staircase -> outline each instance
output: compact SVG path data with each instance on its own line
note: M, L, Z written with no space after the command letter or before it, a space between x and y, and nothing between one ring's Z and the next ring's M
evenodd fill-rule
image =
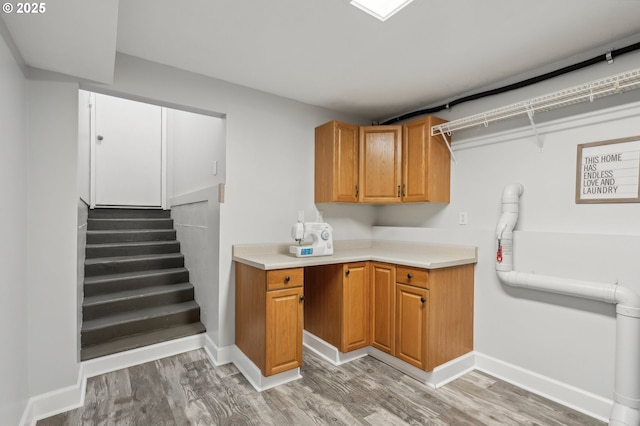
M83 322L81 332L81 359L86 360L161 342L204 332L206 327L200 322L200 309L194 298L194 287L189 282L189 272L184 266L184 260L169 211L146 209L94 209L89 211L87 234L83 310Z

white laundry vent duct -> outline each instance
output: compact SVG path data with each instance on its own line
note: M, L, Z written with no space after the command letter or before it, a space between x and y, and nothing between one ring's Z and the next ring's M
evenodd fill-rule
M610 416L609 426L640 426L640 296L634 291L614 283L603 283L569 279L522 272L513 270L513 231L518 219L519 209L519 200L524 190L522 184L515 183L505 186L502 198L502 213L496 228L497 249L496 260L496 272L501 281L507 285L595 300L616 305L616 331L614 401Z

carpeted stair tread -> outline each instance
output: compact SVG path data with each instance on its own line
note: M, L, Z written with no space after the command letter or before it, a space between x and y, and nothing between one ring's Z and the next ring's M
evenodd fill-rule
M199 305L194 301L191 301L183 303L159 306L142 309L138 311L121 313L83 322L82 333L86 333L120 325L124 325L134 321L141 321L164 317L168 315L185 312L195 309L199 309Z
M181 325L134 335L110 341L81 348L81 360L83 361L121 352L185 337L203 333L207 330L201 322L192 323Z
M189 283L179 283L179 284L155 286L146 287L141 289L128 290L86 297L84 299L83 308L88 308L109 303L113 303L133 299L141 299L153 295L166 294L188 289L193 289L193 285Z
M154 229L173 229L173 219L169 218L89 218L87 224L87 228L89 231L98 230L131 230Z
M174 253L180 252L180 242L173 240L165 241L145 241L93 244L86 244L86 255L87 259L91 259L124 256L128 255L149 254Z
M188 272L187 268L182 267L178 268L174 268L158 269L141 271L129 272L95 276L84 278L85 285L91 285L100 283L132 278L151 277L161 276L166 274Z
M85 262L85 277L89 278L94 276L115 274L119 273L134 272L142 270L184 267L184 256L180 253L170 253L168 254L147 254L132 256L123 256L100 258L87 259Z

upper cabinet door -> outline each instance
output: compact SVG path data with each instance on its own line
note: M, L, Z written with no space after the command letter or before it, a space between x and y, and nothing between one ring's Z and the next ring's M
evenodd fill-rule
M360 128L360 192L359 201L366 203L401 203L401 144L402 126L366 126Z
M358 127L350 124L337 121L331 121L315 129L315 203L330 202L343 202L352 203L358 201L359 183L359 172L358 168L359 160L359 154Z
M403 165L402 202L441 202L448 203L450 195L450 152L442 136L431 137L430 129L433 125L442 124L446 121L430 116L404 124L403 151Z

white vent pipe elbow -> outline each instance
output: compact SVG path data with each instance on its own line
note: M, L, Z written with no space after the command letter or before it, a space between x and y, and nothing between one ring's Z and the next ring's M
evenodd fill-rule
M504 188L502 199L502 213L496 227L496 272L500 280L506 285L601 301L616 305L616 362L615 369L614 402L610 416L609 426L640 426L640 295L632 290L613 283L604 283L570 279L513 271L513 231L517 222L519 213L519 200L525 190L520 183L511 183Z

